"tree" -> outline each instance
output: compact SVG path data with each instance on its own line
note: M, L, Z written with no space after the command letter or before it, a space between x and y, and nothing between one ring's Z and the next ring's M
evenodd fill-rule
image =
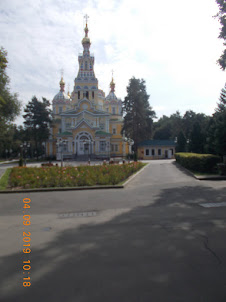
M208 147L207 145L208 150L213 150L213 153L221 155L226 155L226 83L224 87L221 91L219 102L211 120L209 124L208 139L207 137Z
M221 92L218 105L213 116L215 123L215 142L216 152L221 155L226 155L226 82L225 85Z
M1 46L0 51L0 126L2 127L7 123L13 121L18 114L19 116L21 104L18 100L18 98L17 94L13 94L10 92L9 83L10 82L9 78L6 73L7 63L8 65L7 56L7 52Z
M1 46L0 51L0 130L1 128L0 135L0 156L6 156L6 150L11 150L12 148L13 126L12 122L15 118L20 112L21 103L18 100L18 95L10 92L9 84L10 82L9 78L7 75L6 70L8 62L7 57L7 52Z
M31 141L34 141L35 147L38 156L38 150L42 151L42 142L46 141L48 139L49 135L49 128L51 121L51 110L49 109L50 103L46 98L42 98L42 101L40 101L34 96L30 102L28 102L24 111L27 114L23 115L23 116L25 120L24 122L26 133L27 138Z
M197 123L194 123L190 138L189 148L191 152L198 153L203 153L204 151L204 143L205 139L201 129L200 123L196 122Z
M153 139L164 139L166 140L171 138L172 128L172 124L170 118L164 115L158 121L154 123L154 127L153 128L154 132Z
M177 140L176 152L186 152L186 138L181 130L178 135Z
M226 0L216 0L217 3L219 8L219 12L218 13L215 17L218 17L218 19L221 25L220 33L218 37L218 38L223 39L224 43L223 43L225 47L226 45ZM226 49L224 49L222 54L218 60L219 61L217 61L223 71L224 70L226 69Z
M127 87L127 95L123 103L123 111L125 114L124 120L124 124L122 130L122 131L126 130L125 131L128 136L134 140L134 150L137 151L137 146L140 141L151 138L152 132L153 118L155 118L155 113L150 106L149 101L148 103L149 96L146 91L146 87L144 79L137 79L134 77L129 80L129 84Z

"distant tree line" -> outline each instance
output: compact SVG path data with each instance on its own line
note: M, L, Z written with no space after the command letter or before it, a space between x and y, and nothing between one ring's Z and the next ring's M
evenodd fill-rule
M196 113L191 110L186 111L184 115L181 115L179 111L168 117L164 115L155 123L153 119L156 117L155 113L150 106L148 100L149 96L146 91L145 81L133 77L129 82L127 89L127 95L123 103L124 121L123 131L125 130L127 136L134 140L134 150L136 153L139 142L146 139L154 139L175 140L177 143L176 152L183 152L208 153L222 155L226 155L226 83L221 92L220 97L215 112L212 116L208 116L202 113Z
M49 130L51 122L51 117L50 102L43 97L41 102L34 96L31 101L29 101L24 110L25 114L23 115L24 119L24 126L18 126L13 123L16 117L20 114L22 105L18 99L18 95L11 92L9 86L10 80L6 72L8 63L6 50L4 48L0 48L0 131L0 157L5 159L9 158L18 157L18 155L30 157L39 156L45 154L43 143L49 138ZM29 148L25 147L29 144Z

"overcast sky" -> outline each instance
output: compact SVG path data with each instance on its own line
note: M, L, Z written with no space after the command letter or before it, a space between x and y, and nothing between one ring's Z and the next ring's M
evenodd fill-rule
M78 54L83 50L81 42L84 35L84 15L89 14L89 35L91 39L91 51L95 56L95 74L99 81L99 87L108 95L111 78L111 70L114 69L114 77L116 84L116 95L124 100L126 93L126 87L131 77L142 78L146 81L147 91L150 96L149 102L156 112L159 119L163 115L170 115L178 110L183 114L187 109L211 115L214 111L220 92L226 80L225 74L216 63L223 50L223 43L218 38L220 25L217 19L213 18L218 10L215 0L139 0L85 0L81 1L73 0L0 0L0 43L8 52L8 59L9 63L8 74L11 80L11 88L13 92L18 92L20 100L25 104L35 95L39 98L43 96L52 101L54 95L59 92L60 70L64 68L64 79L71 92L78 69ZM22 118L18 118L16 123L22 123Z

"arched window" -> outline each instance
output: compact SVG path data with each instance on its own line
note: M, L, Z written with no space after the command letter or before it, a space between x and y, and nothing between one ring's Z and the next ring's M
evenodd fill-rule
M86 62L85 60L85 70L88 70L87 60Z
M89 99L89 93L90 92L86 91L86 98Z
M94 100L94 91L92 91L92 97Z
M78 91L78 99L80 99L80 91Z

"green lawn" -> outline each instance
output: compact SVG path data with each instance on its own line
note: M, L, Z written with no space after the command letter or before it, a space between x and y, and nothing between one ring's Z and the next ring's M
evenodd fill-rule
M12 170L12 168L8 168L5 172L0 179L0 190L6 190L8 185L10 174Z

